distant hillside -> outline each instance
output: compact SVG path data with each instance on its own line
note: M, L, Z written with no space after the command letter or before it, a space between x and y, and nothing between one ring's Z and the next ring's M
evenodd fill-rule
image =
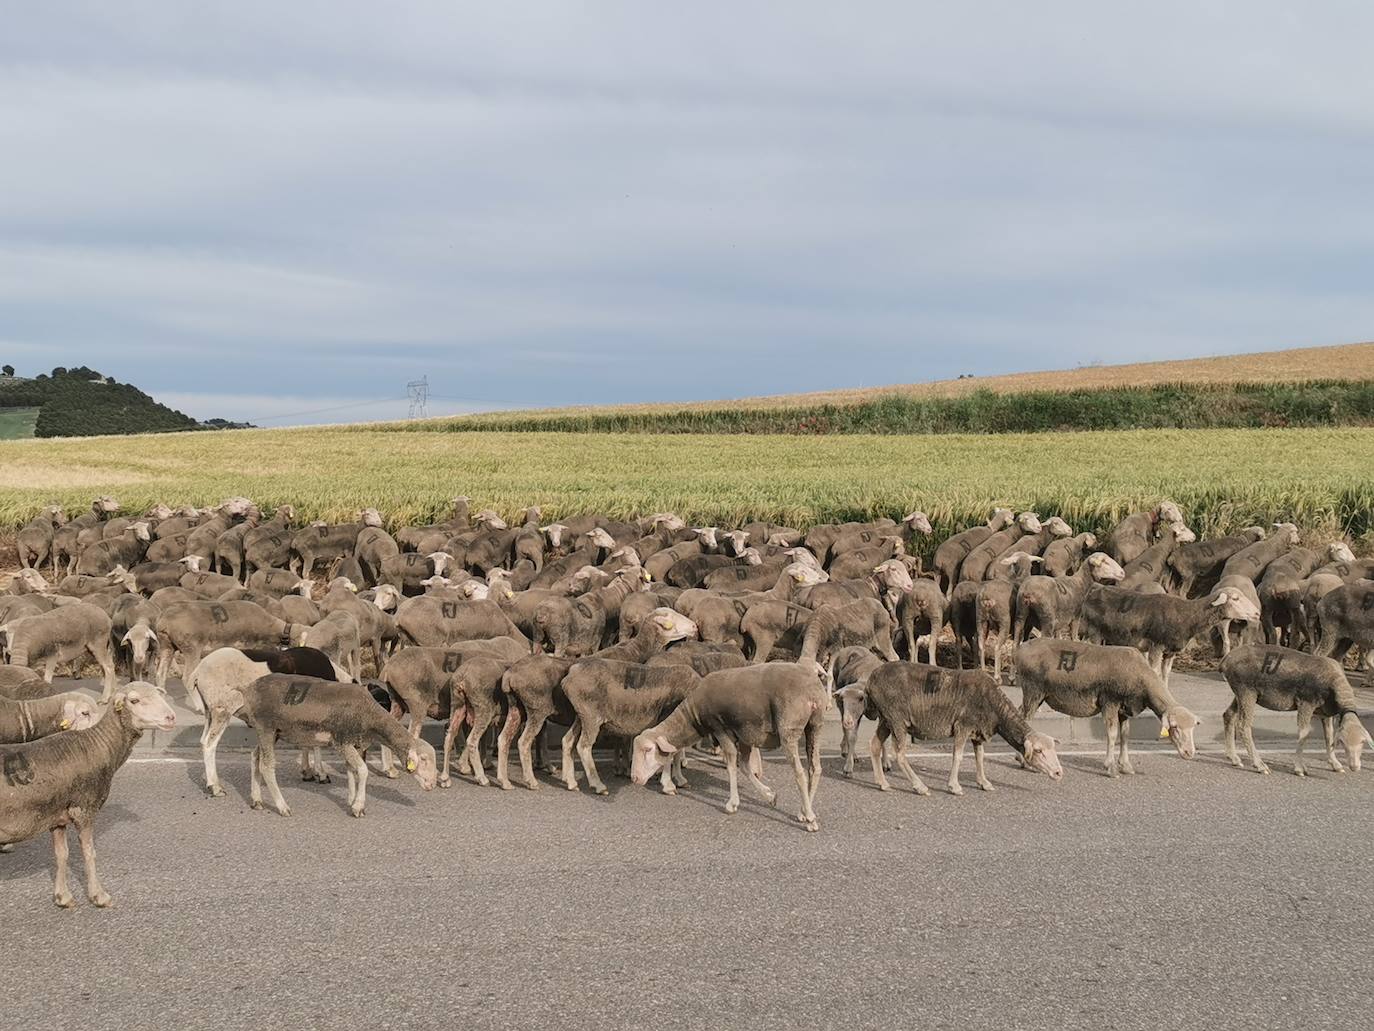
M121 384L95 370L84 367L69 369L58 367L50 373L28 378L0 374L0 437L62 437L161 432L213 428L158 402L132 384Z

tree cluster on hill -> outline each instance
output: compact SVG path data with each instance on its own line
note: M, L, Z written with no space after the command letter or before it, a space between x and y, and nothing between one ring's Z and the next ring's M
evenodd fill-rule
M124 384L85 366L70 369L59 367L30 379L14 377L12 366L6 365L0 380L0 407L35 407L39 409L34 431L36 437L58 437L196 430L206 428L238 428L246 424L215 420L202 423L183 413L160 403L131 384Z

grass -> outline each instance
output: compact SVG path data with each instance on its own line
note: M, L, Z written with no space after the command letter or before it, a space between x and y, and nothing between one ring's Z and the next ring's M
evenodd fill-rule
M0 408L0 440L25 439L33 437L39 409L35 407L25 408Z
M374 424L366 428L403 432L544 431L562 432L847 434L990 433L1163 428L1187 429L1374 425L1374 380L1329 380L1268 384L1177 384L999 394L987 389L959 397L883 396L857 404L829 404L788 407L752 406L609 411L550 414L513 412L414 422Z
M307 428L79 439L0 442L0 527L18 525L49 500L82 509L96 493L109 492L134 511L156 502L208 504L241 492L268 508L289 501L303 518L345 519L363 505L375 505L396 522L423 522L446 510L449 497L460 492L511 517L525 504L542 504L545 518L593 510L622 517L673 509L694 522L729 523L757 517L794 525L925 509L940 536L983 519L997 503L1062 515L1077 528L1105 528L1127 513L1167 496L1179 501L1199 534L1212 535L1251 523L1289 519L1320 533L1361 538L1370 531L1374 483L1367 457L1374 448L1374 429L1233 430L930 436L779 436L393 432Z

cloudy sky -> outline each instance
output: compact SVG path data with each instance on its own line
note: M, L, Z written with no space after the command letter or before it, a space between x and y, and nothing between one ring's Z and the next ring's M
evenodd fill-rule
M1053 3L483 3L241 2L213 5L129 1L23 5L0 38L0 359L26 372L87 363L193 413L275 424L404 416L405 381L427 374L437 412L519 405L724 397L1361 340L1374 337L1374 80L1367 68L1374 16L1367 4L1213 3Z

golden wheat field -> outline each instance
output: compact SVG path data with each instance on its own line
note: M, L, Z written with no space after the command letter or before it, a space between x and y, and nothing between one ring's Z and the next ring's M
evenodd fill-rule
M462 492L510 517L527 504L541 504L546 519L589 510L625 517L672 509L692 521L726 523L760 517L794 525L924 509L936 525L937 535L982 520L996 503L1061 515L1080 528L1105 527L1129 511L1168 495L1183 505L1197 531L1209 535L1247 524L1287 518L1326 535L1365 536L1374 506L1374 479L1367 457L1374 449L1374 429L1171 431L957 436L777 436L378 432L308 428L29 441L0 442L0 525L14 527L51 500L78 510L96 493L113 493L129 511L157 502L209 504L236 493L249 496L267 509L289 501L303 518L345 519L365 504L377 507L395 522L422 522L446 510L449 497Z

